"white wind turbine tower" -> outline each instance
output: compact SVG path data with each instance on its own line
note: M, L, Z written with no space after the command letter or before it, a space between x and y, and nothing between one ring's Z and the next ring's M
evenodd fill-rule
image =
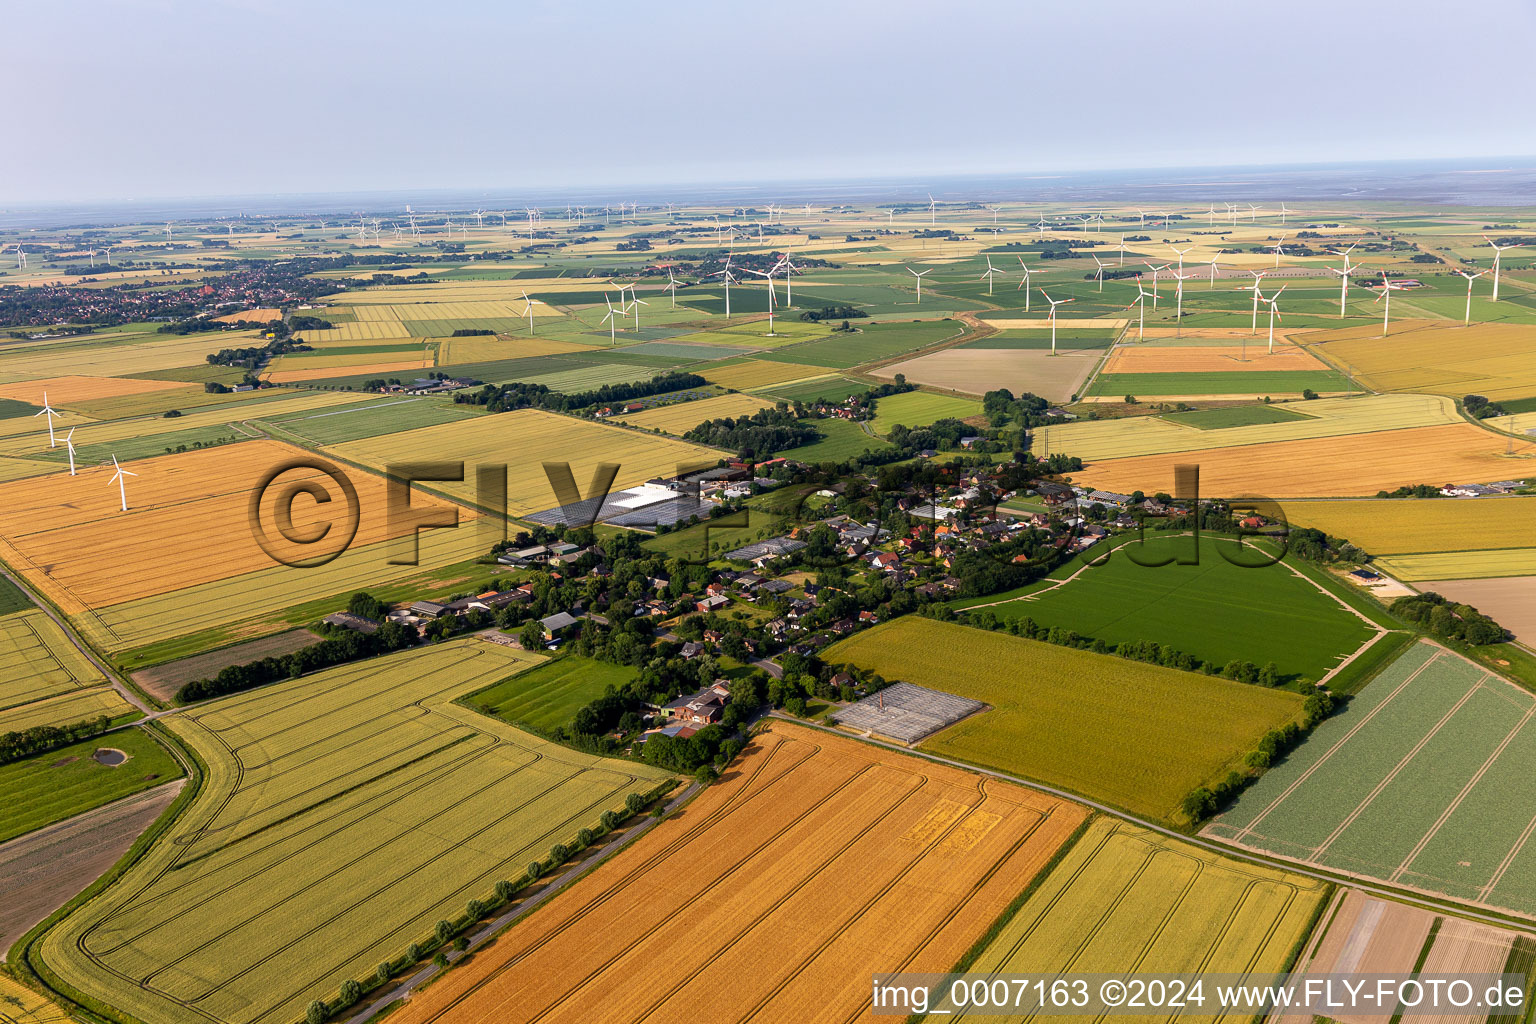
M1144 230L1146 221L1146 211L1140 208L1136 208L1140 218L1139 223L1139 228Z
M1158 309L1159 299L1158 287L1160 272L1169 268L1168 264L1156 265L1147 262L1145 265L1153 271L1153 287L1152 292L1153 298L1154 310Z
M1213 256L1209 263L1210 268L1209 275L1209 288L1214 290L1214 285L1218 268L1218 258Z
M1466 306L1464 320L1464 326L1470 326L1470 309L1472 294L1473 283L1475 279L1489 272L1486 270L1471 274L1463 270L1459 269L1455 272L1466 278L1467 283Z
M1284 226L1289 212L1287 205L1282 201L1280 205L1281 225Z
M1386 271L1382 269L1382 292L1375 302L1385 301L1382 338L1386 336L1388 331L1390 311L1390 295L1393 290L1400 290L1404 287L1400 284L1393 284L1387 276Z
M109 266L111 265L111 258L112 247L108 246L104 248L104 256L106 264Z
M793 263L790 256L787 252L780 262L784 270L786 286L786 307L793 307L792 286L793 275L800 272L801 268Z
M1214 208L1214 204L1213 202L1209 205L1208 216L1208 226L1214 226L1215 213Z
M1042 295L1050 305L1049 319L1051 326L1051 338L1052 344L1051 353L1054 357L1056 353L1056 307L1059 305L1069 303L1076 300L1072 298L1058 300L1054 300L1041 288Z
M1261 295L1259 288L1262 277L1268 272L1248 270L1254 279L1250 287L1253 293L1253 307L1251 327L1251 334L1257 334L1257 310Z
M986 257L987 269L979 278L987 281L988 285L988 294L990 297L993 293L993 279L996 274L1003 273L994 268L990 261L990 256Z
M1497 302L1498 298L1502 252L1508 249L1518 247L1519 243L1513 243L1500 247L1484 234L1485 239L1495 251L1495 256L1493 270L1493 276L1492 301Z
M1048 224L1042 213L1036 225L1041 239L1045 238L1046 231Z
M172 228L172 222L165 222L163 232L166 237L171 237L173 233Z
M112 457L114 467L116 471L109 483L115 482L119 485L121 510L125 512L129 510L126 497L124 477L137 475L122 468L114 453Z
M69 460L70 470L70 475L75 477L76 473L75 455L76 451L72 442L72 438L75 428L72 427L66 437L66 447Z
M892 209L888 209L888 230L893 228L894 208L890 208Z
M921 300L921 284L923 276L931 272L932 268L919 272L913 270L909 267L907 267L908 272L917 278L917 303L920 304Z
M53 420L55 416L60 415L49 405L46 390L43 394L44 400L43 408L37 413L33 417L46 415L50 439L50 448L56 448L56 443L54 433Z
M722 271L712 273L708 276L721 276L724 282L725 314L725 318L728 320L730 316L730 285L735 279L731 272L731 259L729 255Z
M764 278L769 292L769 302L768 306L769 322L768 337L774 336L774 317L776 302L776 292L773 286L772 277L774 267L766 272L748 268L748 272Z
M1182 275L1183 271L1183 255L1192 250L1192 246L1181 250L1170 244L1169 249L1177 254L1177 273Z
M477 229L483 230L484 212L481 208L474 211L473 215L477 220Z
M1283 243L1286 236L1282 234L1279 240L1276 244L1266 247L1271 248L1274 252L1274 268L1278 269L1280 258L1284 254Z
M667 289L671 296L671 305L673 309L676 306L675 295L677 283L670 267L668 270L669 282Z
M1152 293L1147 292L1142 286L1142 275L1138 274L1135 279L1138 290L1138 297L1124 308L1129 309L1132 305L1139 306L1138 342L1144 340L1145 306L1146 299L1152 297Z
M1235 226L1237 222L1238 210L1239 207L1237 203L1228 202L1224 204L1227 206L1232 225Z
M936 225L936 202L930 193L928 194L930 211L930 225L931 227Z
M1183 285L1185 280L1191 279L1196 275L1192 273L1186 276L1180 271L1176 276L1176 297L1177 301L1176 312L1176 337L1182 337L1182 305Z
M1096 255L1092 255L1097 267L1095 275L1098 287L1098 291L1102 294L1103 275L1104 271L1109 265L1099 260Z
M1039 272L1044 273L1047 268L1031 268L1024 261L1022 257L1017 257L1022 271L1023 277L1019 285L1015 290L1022 289L1026 291L1026 301L1025 312L1030 312L1030 275L1034 272Z
M610 326L610 339L611 345L616 344L616 320L615 311L606 293L605 294L605 302L608 311L607 314L600 322L608 322ZM618 313L622 315L622 308ZM622 304L622 291L621 293L621 306Z
M998 233L998 217L1002 206L986 206L987 209L991 210L994 216L994 234Z
M525 210L528 226L528 236L531 243L534 237L534 224L536 217L536 211L531 208L525 208Z
M1260 205L1256 205L1251 202L1247 204L1250 209L1250 222L1256 222L1256 215L1258 210L1262 208Z
M1119 256L1119 266L1124 266L1125 257L1127 250L1125 242L1125 237L1122 233L1118 246Z
M1083 220L1083 225L1082 230L1085 236L1088 232L1088 225L1093 221L1093 214L1087 215L1076 215L1078 219Z
M1283 319L1278 312L1278 299L1288 285L1284 285L1272 296L1261 299L1270 306L1270 317L1268 337L1268 353L1273 354L1274 332L1274 327L1277 319Z
M535 333L534 326L534 316L533 305L540 300L532 300L524 290L522 294L526 307L525 312L528 319L528 324L530 336Z

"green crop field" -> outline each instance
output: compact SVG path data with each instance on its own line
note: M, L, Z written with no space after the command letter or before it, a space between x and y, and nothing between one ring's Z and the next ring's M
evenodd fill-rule
M569 724L578 709L604 694L610 686L617 687L634 679L638 673L633 667L613 664L575 655L567 655L515 675L468 698L466 703L513 723L544 731Z
M1263 404L1224 408L1202 409L1162 414L1162 419L1204 430L1213 430L1308 419L1306 415L1283 407Z
M909 615L865 631L826 649L821 656L830 664L853 663L892 680L906 681L983 701L992 707L922 742L923 749L1075 791L1137 813L1171 822L1181 818L1180 803L1192 789L1221 778L1241 761L1267 730L1300 717L1300 695L1115 658Z
M963 343L957 347L966 348L999 349L1049 349L1051 345L1051 334L1050 330L1024 329L1007 329L988 336ZM1108 348L1118 332L1115 328L1058 328L1056 335L1057 347L1061 349L1099 349Z
M823 434L822 440L778 453L784 457L811 463L843 461L868 449L877 450L890 446L885 440L868 435L857 422L837 419L815 420L814 427Z
M1333 371L1239 371L1099 374L1090 388L1089 394L1117 396L1127 394L1136 396L1179 395L1228 395L1257 396L1300 393L1307 388L1319 393L1358 391L1343 375Z
M480 408L429 397L386 397L377 401L346 406L339 409L297 413L262 422L275 426L284 434L290 434L312 444L334 444L463 419L478 414Z
M917 391L878 398L873 426L878 433L886 434L897 424L913 427L924 426L946 418L963 419L981 414L981 403L974 399Z
M889 358L957 336L964 331L963 325L954 321L926 321L922 322L860 323L856 333L840 333L824 339L779 348L760 357L787 362L817 365L841 369Z
M23 610L32 606L32 603L20 589L8 579L0 576L0 616L8 615L14 612Z
M1404 652L1337 715L1322 723L1308 740L1249 788L1204 830L1210 836L1284 857L1536 918L1536 851L1528 841L1536 809L1536 792L1527 784L1536 765L1536 697L1443 648L1422 641Z
M764 398L771 400L800 401L806 403L819 401L840 402L852 395L864 395L869 389L869 385L842 376L832 376L779 387L761 389L754 392Z
M1113 551L1101 565L1086 565L1088 559L1104 557L1097 547L1070 565L1078 571L1069 579L1040 583L1016 592L957 602L955 606L1008 621L1029 618L1042 626L1076 630L1081 636L1109 643L1154 641L1219 667L1233 660L1276 664L1284 681L1314 682L1371 638L1376 631L1285 563L1251 568L1260 559L1251 546L1239 551L1235 539L1203 536L1197 550L1193 536L1149 533L1145 542L1132 542Z
M0 808L0 843L113 801L181 777L182 769L174 757L143 728L130 728L0 766L0 791L7 796ZM114 749L128 755L128 761L115 766L100 763L92 756L100 749Z
M293 1024L313 998L333 998L344 980L365 978L384 959L398 958L412 942L427 940L437 920L462 916L467 900L488 898L498 880L521 877L525 866L623 802L626 793L654 788L666 775L636 763L605 760L553 745L453 702L530 664L529 655L467 638L340 667L207 704L166 721L208 766L202 789L170 830L101 895L53 928L40 942L40 954L65 985L145 1021Z
M1043 974L1124 971L1129 963L1142 973L1229 973L1280 974L1289 969L1331 889L1329 884L1276 869L1232 860L1113 818L1098 817L1012 919L1003 925L968 970L986 974ZM947 1020L992 1020L945 1000L934 1007Z

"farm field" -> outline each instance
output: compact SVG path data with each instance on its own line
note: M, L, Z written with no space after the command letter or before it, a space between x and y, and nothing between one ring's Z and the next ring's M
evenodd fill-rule
M1370 499L1355 501L1318 501L1288 502L1283 506L1288 521L1347 539L1374 555L1467 551L1536 546L1536 497L1512 496L1470 499Z
M603 760L548 744L452 702L528 664L527 655L467 638L344 666L211 703L166 721L209 765L208 782L175 824L101 896L54 927L40 942L40 954L67 985L145 1020L285 1023L301 1018L310 999L333 998L343 980L371 975L375 965L429 934L437 920L461 913L468 898L486 898L498 880L519 877L528 861L622 803L627 792L652 789L665 775L639 764Z
M873 425L877 433L886 434L898 423L910 427L925 426L946 418L963 419L981 414L981 404L972 399L919 391L913 391L878 399Z
M586 346L560 340L523 336L505 337L471 336L473 337L444 338L438 341L437 366L448 368L461 363L470 363L494 360L561 354L586 350Z
M1512 456L1498 438L1468 423L1208 449L1199 454L1202 494L1213 497L1261 496L1277 498L1357 497L1431 481L1484 482L1520 477L1536 471L1536 443L1515 442ZM1160 454L1094 461L1073 476L1074 481L1101 489L1127 493L1139 489L1149 493L1173 490L1173 465L1191 461L1186 455ZM1051 450L1060 451L1063 444L1052 430ZM1285 429L1293 425L1280 423L1272 428Z
M1280 405L1259 405L1204 409L1162 414L1162 418L1168 421L1205 430L1219 430L1273 423L1293 422L1309 418L1303 413Z
M1299 717L1300 695L1140 663L909 615L860 633L825 650L822 659L832 664L849 662L887 677L984 701L993 707L923 741L925 750L1065 788L1150 817L1175 821L1185 794L1234 768L1267 730Z
M812 463L829 461L840 462L859 454L866 450L878 450L889 446L889 441L866 434L858 422L838 419L815 420L815 427L823 436L822 440L778 453L785 457Z
M1017 394L1028 391L1054 402L1064 402L1078 393L1102 355L1099 351L1062 349L1053 357L1048 350L1011 349L954 348L883 366L873 372L878 377L891 378L900 373L913 383L977 395L999 388L1006 388Z
M426 375L417 372L435 366L431 354L424 354L415 357L399 359L382 359L372 356L330 365L300 364L296 368L276 367L263 373L263 378L276 384L295 384L330 380L345 375L413 378Z
M132 681L143 690L159 700L170 702L180 687L195 680L214 677L223 667L289 654L322 638L306 629L295 629L141 670L132 673Z
M1397 579L1417 584L1423 581L1448 578L1487 579L1536 575L1536 548L1524 548L1418 553L1384 556L1375 560L1374 565Z
M636 678L636 669L571 654L537 665L466 698L466 703L514 724L527 726L537 731L550 730L570 723L576 711L604 694L608 686L618 687Z
M1104 368L1105 374L1204 374L1218 372L1232 372L1250 374L1285 372L1329 372L1329 368L1306 350L1289 344L1279 346L1270 354L1260 337L1245 347L1237 344L1184 346L1170 345L1121 345L1112 350Z
M470 967L453 972L394 1013L401 1024L644 1019L660 1022L696 1021L707 999L710 1019L847 1020L869 1013L868 963L909 971L946 971L1040 870L1086 817L1081 807L1009 785L782 722L773 722L722 781L480 953Z
M8 796L0 811L0 843L81 813L181 777L180 763L144 728L129 728L0 766L0 789ZM115 766L99 763L92 755L105 748L128 754L128 761Z
M1150 534L1145 542L1122 545L1100 565L1085 565L1066 580L1049 581L1026 588L1022 596L996 604L1008 594L960 602L954 606L1007 621L1033 620L1040 626L1075 630L1084 637L1103 640L1111 646L1124 642L1154 641L1219 667L1231 661L1275 662L1283 682L1316 682L1378 632L1375 628L1283 562L1255 569L1235 564L1226 557L1249 565L1268 560L1250 545L1239 551L1234 540L1203 536L1197 550L1194 537Z
M261 548L247 519L248 505L261 475L305 453L275 440L252 442L149 459L132 464L137 477L126 483L133 497L127 513L120 511L118 491L105 485L108 474L101 471L0 484L0 554L69 614L165 595L273 566L273 558ZM387 522L384 480L354 471L347 474L358 494L359 518L353 550L409 531L408 524ZM327 522L326 508L306 498L292 504L294 530L305 531ZM130 575L102 573L103 562L127 559L139 567ZM285 547L274 540L274 549L293 557L313 556L315 549ZM283 480L320 479L322 474L312 469L283 474ZM272 523L273 505L263 505L264 522ZM199 543L166 544L168 539L184 540L198 536ZM459 509L460 521L475 517L471 510ZM422 497L423 508L442 503Z
M61 726L81 722L104 714L113 719L135 711L109 684L107 680L72 644L60 628L39 608L0 616L0 733L19 731L42 725Z
M57 376L61 365L67 365L71 375L107 377L138 374L204 363L206 356L222 349L251 345L257 335L249 330L161 338L157 336L127 344L89 340L55 345L21 346L0 352L0 374L10 375L12 380L22 378L43 379Z
M736 418L751 415L760 409L772 407L772 402L750 395L738 393L667 405L613 417L616 421L645 430L658 430L678 436L705 421L721 418Z
M825 374L827 369L821 366L768 360L759 358L750 358L715 366L698 367L696 372L712 382L737 390L755 389Z
M1203 831L1208 836L1289 859L1536 919L1536 849L1528 842L1536 816L1536 798L1526 784L1536 758L1536 697L1443 648L1423 641L1404 652L1342 711L1319 725L1309 740L1253 784Z
M1089 390L1089 395L1119 398L1125 395L1165 397L1172 396L1238 395L1245 396L1299 396L1306 389L1328 396L1356 391L1341 374L1327 370L1260 370L1236 369L1198 372L1105 372L1096 376Z
M1493 578L1415 581L1415 586L1420 590L1438 593L1454 602L1472 605L1510 631L1516 639L1528 644L1536 639L1536 575Z
M475 499L474 465L508 464L508 511L517 517L562 504L544 473L542 462L568 462L577 487L584 496L599 463L616 463L620 468L612 486L615 491L662 474L675 475L681 467L715 464L721 454L716 449L538 410L524 409L335 445L338 456L380 468L400 460L403 451L414 461L462 461L466 464L465 482L433 482L427 486L469 503Z
M1394 330L1383 339L1375 326L1311 334L1304 341L1310 347L1317 344L1322 357L1342 367L1368 387L1378 391L1422 391L1458 397L1467 394L1480 394L1492 400L1528 397L1536 393L1536 325L1483 323L1466 328L1420 321Z
M157 392L190 393L200 390L191 385L172 381L76 375L66 375L19 382L0 384L0 398L26 402L40 407L43 395L46 391L48 402L56 408L71 408L106 398L117 398Z
M1367 433L1424 426L1455 425L1461 422L1451 401L1437 395L1386 395L1344 399L1327 399L1231 409L1222 409L1098 421L1079 420L1049 427L1049 451L1076 455L1087 460L1194 451L1205 449ZM1254 423L1230 422L1258 410L1295 414L1282 419ZM1201 426L1202 420L1188 417L1203 417L1207 423L1213 420L1218 426Z
M1227 973L1282 974L1289 968L1331 889L1326 883L1275 869L1229 859L1115 819L1100 816L967 970L979 973L1044 975L1125 971L1133 963L1138 973ZM950 1020L990 1020L945 1001L934 1006ZM1139 1018L1111 1014L1098 1019L1117 1022Z
M774 401L781 399L792 402L797 400L806 403L818 401L840 402L852 395L861 395L869 391L869 385L841 376L827 376L804 381L761 389L756 393L767 400Z
M841 369L897 356L902 353L936 344L964 333L964 326L957 321L933 321L925 322L873 324L861 323L856 334L839 333L828 338L777 349L759 358L809 364Z
M262 418L258 422L278 428L282 433L296 436L305 442L318 445L334 444L465 419L482 413L474 406L459 404L432 397L392 397L365 403L361 402L334 409L293 413L272 419Z

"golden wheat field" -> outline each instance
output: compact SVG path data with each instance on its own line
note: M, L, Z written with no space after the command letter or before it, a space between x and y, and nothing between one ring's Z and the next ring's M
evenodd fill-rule
M12 379L54 377L64 368L73 374L99 376L147 372L204 364L206 356L224 349L249 346L258 343L255 331L232 331L206 335L155 337L129 345L109 343L92 345L50 346L19 346L13 350L0 351L0 374L12 375Z
M280 309L267 307L242 311L211 318L214 323L256 323L263 324L282 319L282 313Z
M745 389L766 386L828 373L825 367L756 359L748 359L717 367L705 365L696 371L712 382L733 389Z
M411 374L435 365L431 353L408 360L348 363L318 367L309 362L296 369L276 368L263 374L263 378L277 384L297 383L334 377L372 374L383 375Z
M1470 499L1371 499L1355 501L1286 502L1283 507L1289 522L1318 529L1348 540L1374 555L1463 551L1505 548L1536 547L1536 497L1511 496Z
M125 481L130 511L121 512L119 488L110 483L110 468L93 468L73 477L61 474L0 484L0 555L69 614L171 592L273 566L275 560L258 545L248 514L252 496L263 474L287 461L312 455L282 442L262 440L135 461L127 465L137 476ZM354 547L397 536L406 526L387 521L383 479L352 469L346 473L356 490L360 512ZM323 481L334 499L328 506L304 495L293 502L291 534L304 537L331 525L335 538L343 534L343 501L338 484ZM324 549L281 543L275 490L259 512L279 553L295 559ZM308 470L285 475L282 480L324 480L317 471ZM414 505L443 504L417 494ZM459 509L460 520L474 517L470 510Z
M1536 474L1536 443L1515 443L1512 455L1505 455L1505 442L1470 424L1456 424L1210 449L1196 453L1160 454L1094 461L1073 476L1073 481L1112 491L1173 491L1175 464L1199 465L1201 494L1212 497L1360 497L1408 485L1483 482Z
M524 409L339 444L332 448L339 456L375 467L404 462L463 462L465 481L432 483L427 486L467 502L475 501L475 472L478 465L507 464L508 512L517 517L561 505L544 470L544 462L569 465L577 488L585 495L599 463L614 463L620 466L612 487L617 490L660 475L676 475L682 467L715 466L722 452L673 439L538 410Z
M659 429L667 433L679 435L707 420L748 416L763 408L771 408L773 403L750 395L742 394L729 394L688 402L678 403L614 418L619 422L645 430Z
M437 365L446 367L455 364L559 354L576 351L591 352L590 347L576 343L523 335L512 335L504 337L471 337L445 338L438 341Z
M1324 358L1338 364L1374 391L1424 391L1455 396L1478 393L1492 400L1527 397L1536 392L1536 325L1504 324L1475 324L1470 327L1417 323L1395 329L1384 339L1374 327L1314 333L1305 339L1308 346L1319 345Z
M1451 400L1442 396L1405 394L1323 399L1286 403L1278 407L1306 418L1279 422L1206 430L1158 417L1140 417L1057 424L1041 430L1041 441L1050 452L1075 455L1086 460L1181 452L1437 425L1454 425L1462 422Z
M0 398L26 402L41 406L45 392L50 405L58 408L100 399L165 391L201 391L199 387L189 384L169 381L76 375L65 375L15 383L0 384Z
M1409 582L1450 579L1481 579L1536 575L1536 547L1417 553L1384 556L1373 563L1394 577Z

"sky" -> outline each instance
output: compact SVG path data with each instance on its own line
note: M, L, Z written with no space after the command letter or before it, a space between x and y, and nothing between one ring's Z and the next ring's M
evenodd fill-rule
M1536 155L1536 120L1528 112L1536 65L1527 55L1536 20L1533 0L1327 2L944 0L736 0L644 2L221 0L52 0L6 4L4 62L12 93L0 121L8 157L0 168L0 207L36 202L415 189L537 188L889 178L971 173L1038 175L1084 170L1257 165Z

